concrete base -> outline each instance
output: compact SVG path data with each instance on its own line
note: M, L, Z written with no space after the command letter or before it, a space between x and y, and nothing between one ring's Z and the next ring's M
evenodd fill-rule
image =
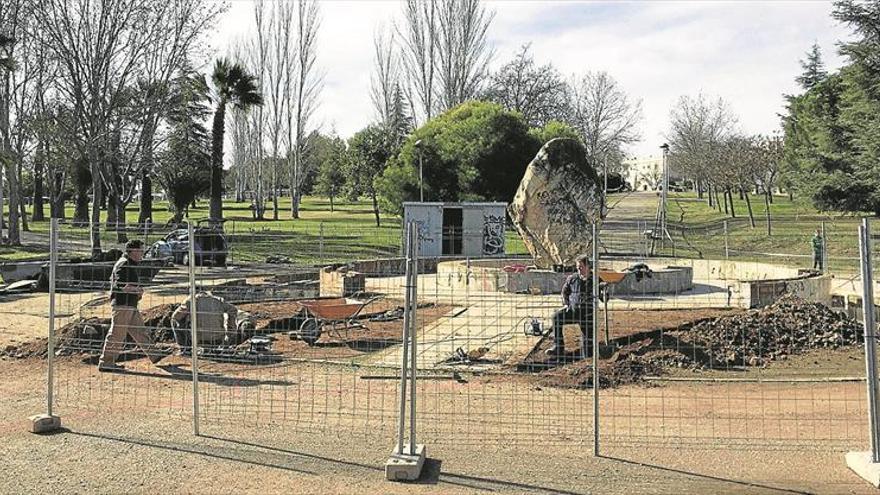
M405 454L399 454L395 445L395 450L385 464L385 469L386 479L390 481L413 481L419 479L426 457L426 450L424 445L417 443L414 455L409 455L410 448L408 444L404 444L404 449Z
M861 477L870 483L876 488L880 488L880 463L873 463L872 460L871 452L858 452L855 451L846 453L846 463L849 468Z
M30 426L30 432L40 434L55 431L61 428L61 419L59 416L44 414L29 416Z

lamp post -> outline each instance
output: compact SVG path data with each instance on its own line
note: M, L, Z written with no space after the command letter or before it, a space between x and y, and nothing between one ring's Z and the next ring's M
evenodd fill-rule
M666 143L660 146L662 151L662 165L663 173L661 198L661 226L660 235L663 236L667 235L667 202L669 182L668 171L668 157L669 145Z
M423 185L423 159L422 140L420 139L413 144L418 149L419 157L419 182L420 198L420 202L424 202Z
M607 155L603 153L603 189L602 200L601 217L603 220L606 218L608 210L607 205L608 183L608 162Z

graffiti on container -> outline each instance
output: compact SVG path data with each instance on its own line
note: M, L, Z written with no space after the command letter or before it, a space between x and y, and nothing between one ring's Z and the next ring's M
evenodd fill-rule
M425 243L425 241L429 242L433 242L434 238L430 235L430 231L429 226L427 221L423 220L415 220L414 222L416 226L418 234L418 238L421 244Z
M484 215L483 236L483 247L482 251L484 255L493 255L502 254L504 249L504 223L505 219L504 215Z

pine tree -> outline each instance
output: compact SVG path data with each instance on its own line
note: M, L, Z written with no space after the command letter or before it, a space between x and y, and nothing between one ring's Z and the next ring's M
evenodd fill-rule
M394 150L399 149L405 139L413 131L413 120L409 112L409 108L399 83L396 83L388 121L385 126Z
M820 48L818 44L814 43L807 55L806 60L801 60L800 63L804 71L801 76L797 76L796 80L804 90L809 90L825 79L827 75L822 58Z

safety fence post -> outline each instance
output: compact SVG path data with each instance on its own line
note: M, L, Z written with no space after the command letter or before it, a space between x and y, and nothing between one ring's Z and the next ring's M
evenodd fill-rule
M199 382L198 359L198 314L197 293L195 279L196 256L195 245L194 229L191 221L188 221L188 235L189 243L188 262L190 301L191 349L192 385L192 399L193 431L196 436L200 436L199 423Z
M870 444L871 452L849 452L846 456L847 465L858 474L870 482L876 487L880 487L880 430L878 430L878 396L877 385L875 308L873 294L872 265L870 230L869 220L865 218L859 228L859 238L862 290L864 341L869 420Z
M593 452L594 456L599 456L599 369L598 318L597 309L598 311L599 277L599 260L598 237L598 229L597 222L593 222L592 227L592 263L593 269L591 270L592 284L591 304L592 306L592 324L593 376L593 421L594 427ZM586 338L584 342L583 356L586 356Z
M55 306L56 284L56 274L58 247L58 233L59 225L58 218L52 218L50 225L50 242L49 277L47 358L47 402L46 413L32 416L29 419L31 423L31 433L46 433L61 429L61 417L54 414L54 366L55 344Z
M416 443L416 423L417 353L416 320L418 273L418 230L415 222L409 222L405 227L406 236L405 251L405 289L403 333L399 398L398 437L394 452L385 464L386 479L393 481L400 480L417 480L421 474L426 454L425 446ZM404 443L406 425L407 385L409 381L409 443Z

